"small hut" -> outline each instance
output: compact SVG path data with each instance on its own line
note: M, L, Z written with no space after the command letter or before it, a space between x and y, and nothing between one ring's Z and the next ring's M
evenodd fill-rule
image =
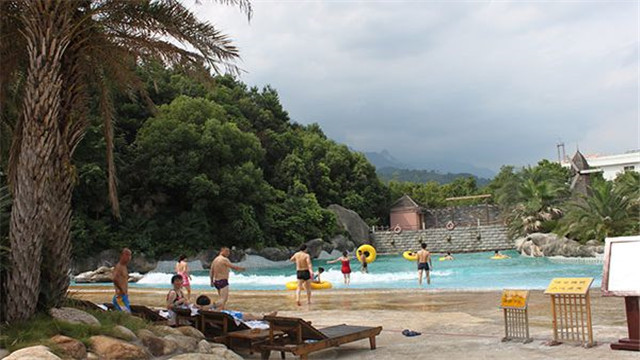
M392 204L390 212L390 225L392 229L398 227L402 230L417 230L424 229L425 224L424 219L425 210L419 205L409 196L405 194L395 202Z

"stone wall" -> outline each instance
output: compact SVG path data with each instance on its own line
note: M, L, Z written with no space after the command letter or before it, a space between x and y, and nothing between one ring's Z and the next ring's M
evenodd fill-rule
M500 223L500 211L498 207L494 205L482 204L483 205L455 206L445 208L431 209L427 209L425 213L425 221L427 229L432 228L444 227L448 221L452 221L458 226L477 226L478 220L481 226Z
M426 242L429 250L433 252L444 252L451 251L452 253L490 251L499 250L507 250L515 248L514 242L507 237L507 228L503 225L478 226L463 227L459 226L452 230L441 228L414 231L406 230L398 234L391 231L376 232L372 234L372 244L376 249L378 253L385 254L395 254L410 250L419 250L421 242Z

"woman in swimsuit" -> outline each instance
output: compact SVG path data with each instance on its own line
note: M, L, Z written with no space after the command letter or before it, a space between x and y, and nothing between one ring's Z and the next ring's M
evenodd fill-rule
M181 255L175 267L175 272L182 277L182 282L183 286L187 291L187 299L190 299L191 294L190 281L191 277L189 267L187 262L187 258L185 255Z
M176 325L176 315L174 311L176 307L188 305L188 301L184 296L182 289L183 285L182 276L180 275L174 275L171 280L173 287L168 293L166 298L166 302L167 310L169 310L170 315L169 322L170 325Z
M350 276L351 272L350 263L350 259L348 256L348 252L344 250L342 254L343 256L331 261L326 262L329 264L333 263L340 262L342 263L341 270L342 273L344 278L344 283L347 285L351 284L350 283Z

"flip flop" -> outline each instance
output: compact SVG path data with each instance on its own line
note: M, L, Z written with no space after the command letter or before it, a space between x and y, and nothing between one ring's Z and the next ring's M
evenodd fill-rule
M420 334L422 333L418 332L412 330L406 329L402 331L402 333L403 335L409 337L417 336L422 335Z

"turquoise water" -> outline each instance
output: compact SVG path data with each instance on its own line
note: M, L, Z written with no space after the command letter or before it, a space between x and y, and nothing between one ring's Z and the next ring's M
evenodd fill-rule
M520 256L516 251L505 251L512 259L491 260L492 252L464 254L457 254L454 261L438 261L437 256L434 260L430 288L439 289L482 290L512 288L545 289L553 277L595 277L593 287L600 287L602 265L557 263L547 258L532 258ZM378 256L369 266L369 274L359 273L360 264L356 261L351 262L352 271L350 288L393 289L418 288L416 263L405 260L401 255ZM233 289L244 290L274 290L285 289L284 284L288 281L295 280L295 269L292 263L283 263L283 267L264 269L255 269L231 274L230 283ZM313 260L314 269L321 265L326 270L321 279L332 282L334 288L348 288L344 285L339 263L327 265L325 260ZM132 287L155 287L170 288L170 273L148 273L138 284L131 284ZM192 289L209 289L208 271L193 271Z

